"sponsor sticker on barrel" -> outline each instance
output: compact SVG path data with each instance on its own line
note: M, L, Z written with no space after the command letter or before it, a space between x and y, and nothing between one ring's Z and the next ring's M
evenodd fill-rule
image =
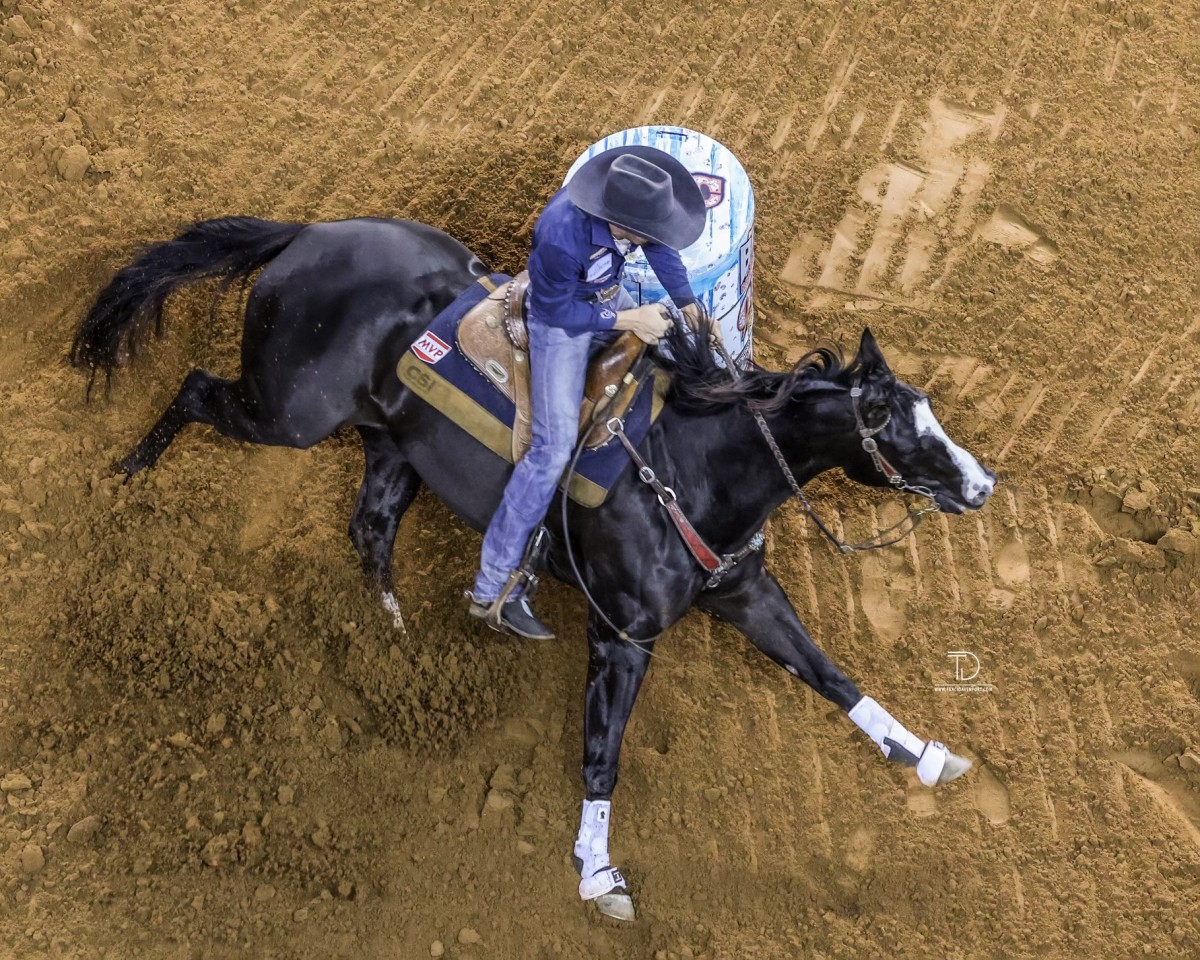
M695 181L700 188L706 209L711 209L720 205L725 195L725 178L711 173L693 172L692 175Z

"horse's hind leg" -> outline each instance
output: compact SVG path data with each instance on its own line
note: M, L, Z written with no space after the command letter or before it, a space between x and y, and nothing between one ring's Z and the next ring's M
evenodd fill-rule
M155 424L132 451L118 463L119 468L131 477L142 470L153 466L181 429L194 418L188 414L197 397L204 394L208 387L207 381L214 379L202 370L191 370L174 399Z
M201 369L194 369L186 377L174 400L134 450L119 462L119 467L129 476L154 465L181 429L192 421L209 425L230 439L271 445L306 448L327 437L339 424L329 409L324 420L309 415L291 418L263 409L253 401L244 380L234 381L216 377Z
M414 499L420 487L420 478L405 458L389 432L379 427L358 426L364 445L365 461L364 477L349 527L349 535L359 554L365 574L381 589L383 606L393 616L396 628L404 629L400 608L393 591L391 564L395 537L401 518Z

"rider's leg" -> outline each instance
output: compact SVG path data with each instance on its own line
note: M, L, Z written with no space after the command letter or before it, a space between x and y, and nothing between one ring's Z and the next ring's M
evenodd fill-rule
M494 601L521 560L530 536L544 517L573 450L578 431L578 417L583 394L591 335L586 333L571 335L560 328L529 322L532 417L532 442L529 450L515 468L484 537L480 569L471 595L477 604Z

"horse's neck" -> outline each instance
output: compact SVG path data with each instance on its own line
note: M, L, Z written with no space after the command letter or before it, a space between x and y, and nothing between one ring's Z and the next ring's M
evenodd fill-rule
M744 405L736 404L702 416L675 414L664 425L663 435L669 451L672 478L694 524L714 539L714 548L736 547L764 525L769 515L794 493L753 416ZM836 464L831 456L833 444L822 434L817 417L809 417L804 404L795 404L789 414L793 421L813 425L801 432L774 417L767 420L783 449L789 466L800 486Z

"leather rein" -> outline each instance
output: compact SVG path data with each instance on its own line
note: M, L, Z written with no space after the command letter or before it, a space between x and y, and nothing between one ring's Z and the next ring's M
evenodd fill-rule
M751 412L768 446L771 450L795 497L799 499L804 510L813 520L819 530L842 555L894 545L913 533L927 515L941 511L933 492L924 486L909 484L881 452L875 437L890 424L892 415L889 410L881 423L874 427L867 427L859 405L863 392L860 374L850 391L852 408L863 450L870 456L875 467L897 491L915 494L926 499L926 503L917 507L910 507L900 520L871 537L856 543L847 543L835 535L822 520L796 480L761 412L755 409ZM719 338L714 335L713 344L736 382L738 367ZM897 530L894 537L884 539Z
M933 493L925 486L909 484L881 452L875 437L890 425L891 412L875 427L867 427L861 411L860 400L863 394L860 375L850 390L852 407L863 450L870 456L874 465L897 491L915 494L927 500L926 504L910 509L901 520L867 539L856 543L847 543L836 536L821 519L793 474L761 412L752 408L751 413L790 487L820 531L840 553L845 554L890 546L912 534L925 517L940 510ZM625 434L623 421L617 416L606 421L608 432L621 442L638 471L638 478L651 488L698 565L710 575L703 589L713 589L738 563L765 546L765 528L758 530L742 548L730 554L718 554L709 546L685 515L672 488L665 486ZM562 521L566 551L578 584L592 608L620 639L640 646L650 640L636 640L609 619L587 589L571 548L567 516L568 496L562 495ZM739 368L718 336L713 335L713 344L733 379L737 381ZM574 472L587 435L585 430L566 474L568 484ZM635 366L652 362L643 352ZM653 652L641 647L648 655ZM896 530L895 536L885 539Z

